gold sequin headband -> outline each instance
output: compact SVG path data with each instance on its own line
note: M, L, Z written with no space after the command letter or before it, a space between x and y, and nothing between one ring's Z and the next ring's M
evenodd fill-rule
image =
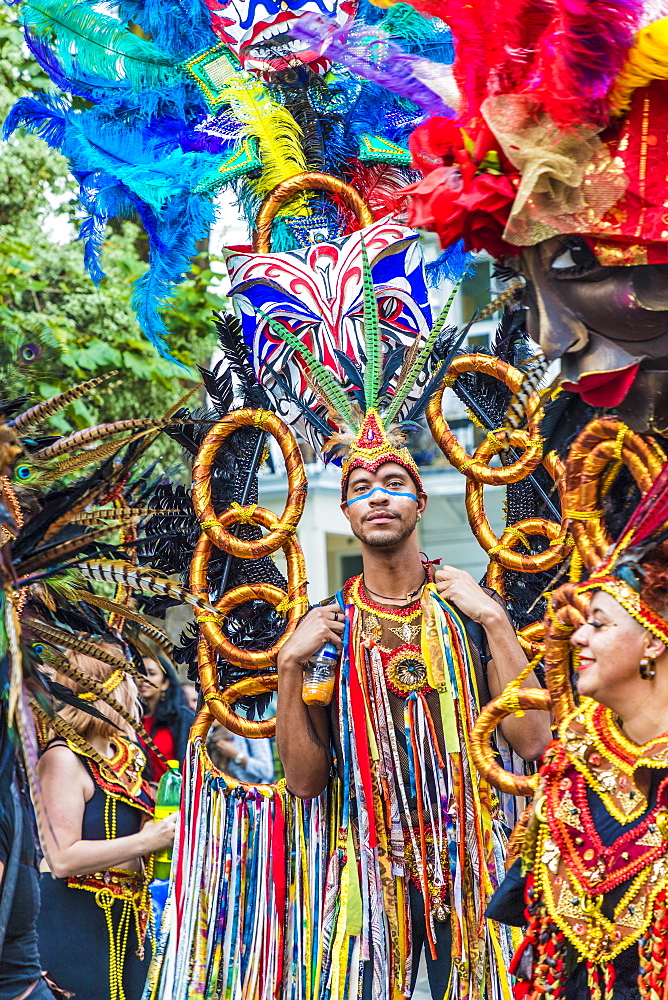
M597 590L602 590L609 594L640 624L651 632L668 646L668 623L642 600L639 593L630 585L618 577L609 575L592 577L576 589L576 594L582 594Z

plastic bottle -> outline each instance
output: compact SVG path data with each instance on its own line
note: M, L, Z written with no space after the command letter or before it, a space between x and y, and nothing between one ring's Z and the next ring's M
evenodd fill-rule
M338 651L333 643L326 643L309 661L304 672L302 694L305 704L326 706L330 703L333 695L338 655Z
M178 811L180 805L182 778L179 768L179 762L175 760L168 760L169 770L164 773L160 779L157 790L154 818L160 820L173 813ZM154 865L153 874L155 879L168 879L170 875L172 856L172 847L162 849L154 854Z

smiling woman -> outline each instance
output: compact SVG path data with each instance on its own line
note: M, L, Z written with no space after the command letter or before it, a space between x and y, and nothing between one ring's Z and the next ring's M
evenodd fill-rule
M626 733L641 744L668 730L668 652L666 644L632 617L609 593L600 590L593 593L587 622L573 634L571 641L578 651L575 660L578 694L593 698L613 711L620 719ZM653 562L652 568L661 573L662 568ZM651 685L652 698L648 699L648 680Z
M663 951L668 923L668 543L664 540L668 509L668 469L666 465L606 558L585 583L576 586L571 609L584 600L587 618L571 635L579 705L561 720L557 737L545 755L525 835L521 859L516 862L488 908L487 916L511 924L528 924L526 935L510 966L518 981L516 996L558 995L565 1000L632 1000L665 997L668 981Z

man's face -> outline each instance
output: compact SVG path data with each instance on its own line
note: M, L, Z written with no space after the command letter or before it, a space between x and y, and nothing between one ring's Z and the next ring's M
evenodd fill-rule
M394 547L414 532L419 514L425 509L427 500L426 495L418 492L416 484L408 471L397 463L389 462L380 466L373 474L359 467L351 472L347 487L346 503L342 504L342 510L350 522L353 533L362 543L371 547Z
M581 236L558 236L522 251L522 270L527 280L527 329L549 358L561 358L565 387L580 392L585 400L593 405L615 408L622 419L637 431L665 429L668 424L668 268L662 265L602 266Z

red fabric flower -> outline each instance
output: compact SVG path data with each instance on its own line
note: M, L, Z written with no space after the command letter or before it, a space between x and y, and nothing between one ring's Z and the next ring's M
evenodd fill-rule
M486 250L496 257L519 252L503 240L503 233L515 195L512 174L480 171L477 164L494 146L493 137L486 127L479 131L473 151L466 148L463 131L446 118L432 118L417 130L410 139L414 165L427 174L423 179L403 189L402 194L409 195L408 224L437 232L442 246L446 247L463 237L467 250ZM502 165L512 170L507 160Z
M464 238L466 250L486 250L495 257L517 252L517 248L512 247L503 240L503 232L516 191L506 174L497 175L482 173L475 175L466 183L458 167L438 167L425 177L402 191L410 196L407 224L414 227L421 227L437 232L442 246L447 247L460 238Z

